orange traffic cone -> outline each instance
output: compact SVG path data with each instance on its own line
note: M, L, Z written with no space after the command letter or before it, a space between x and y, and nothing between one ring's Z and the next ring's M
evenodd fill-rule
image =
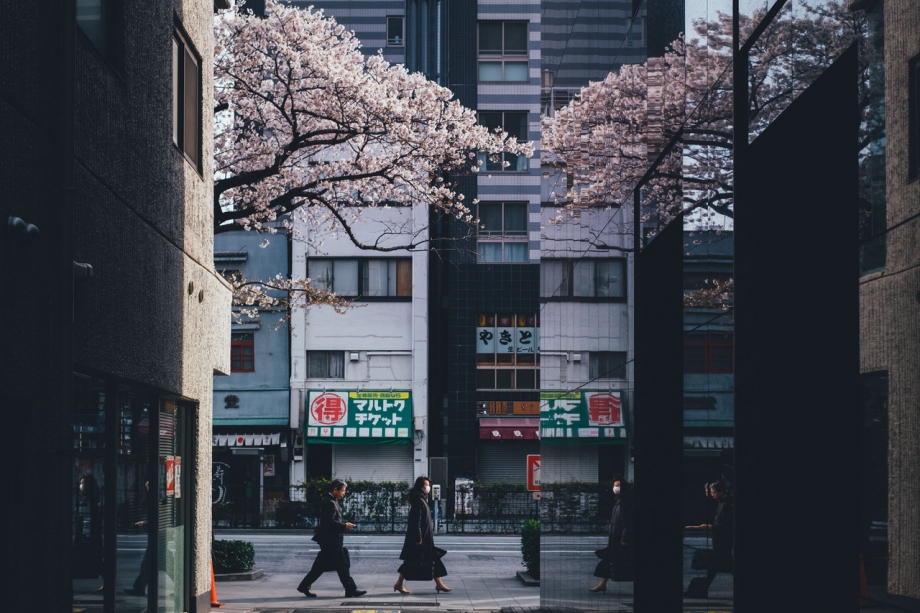
M860 553L859 558L859 606L869 605L871 601L869 593L864 561L862 553Z
M223 606L217 599L213 561L210 562L211 582L211 607L222 608Z

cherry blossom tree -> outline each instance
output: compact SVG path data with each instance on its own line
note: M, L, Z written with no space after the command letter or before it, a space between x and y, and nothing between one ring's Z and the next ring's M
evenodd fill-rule
M674 40L663 57L649 58L644 65L625 65L602 81L592 83L552 117L543 117L542 163L561 170L567 185L554 191L560 208L555 222L569 221L581 207L631 207L634 189L655 160L659 161L643 194L642 221L662 227L679 214L701 230L728 225L733 214L731 15L721 14L713 21L694 21L692 35ZM793 10L790 3L751 48L749 69L750 129L752 137L764 129L854 41L863 36L867 21L861 12L848 10L844 2L833 1L817 6L802 5ZM741 40L746 40L765 13L759 12L752 17L740 16ZM633 230L630 215L622 215L618 232L630 235Z
M303 227L306 242L323 231L345 236L361 249L392 252L425 248L427 234L414 225L397 221L369 239L355 228L364 209L386 206L406 215L421 204L471 223L474 217L452 181L458 175L477 171L483 156L497 160L503 152L531 156L533 147L502 132L492 132L478 124L475 112L462 106L448 89L385 59L379 54L366 56L354 35L321 12L268 1L264 18L238 7L215 17L215 138L214 233L243 229L263 233L290 232ZM334 298L309 287L309 280L277 278L261 283L239 278L235 283L238 301L251 306L277 304L277 291L302 291L310 302L328 302Z

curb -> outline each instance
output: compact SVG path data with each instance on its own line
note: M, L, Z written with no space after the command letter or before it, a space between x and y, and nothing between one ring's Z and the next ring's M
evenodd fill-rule
M263 569L251 569L253 570L231 573L214 574L214 578L216 582L241 581L250 581L262 578L264 575Z
M519 571L515 573L517 577L524 585L531 586L539 586L541 582L537 579L535 579L525 571Z

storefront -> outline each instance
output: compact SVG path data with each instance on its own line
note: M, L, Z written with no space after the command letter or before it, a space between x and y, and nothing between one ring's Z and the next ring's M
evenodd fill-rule
M614 474L626 475L628 443L627 411L620 391L603 390L593 391L586 390L574 392L541 392L540 421L541 453L541 477L545 483L578 481L591 482L608 479Z
M73 485L73 538L71 554L74 610L102 600L110 591L128 599L126 610L153 609L154 603L163 613L189 611L190 552L191 500L186 494L195 488L190 477L195 474L192 430L195 419L196 404L109 379L75 374L74 396L72 481Z
M288 456L288 432L276 431L258 433L241 431L215 426L212 438L212 520L215 527L260 527L273 516L271 509L277 500L282 500L286 498L289 477L286 464Z
M540 454L539 427L539 417L485 417L479 419L479 437L480 441L477 460L477 468L478 480L483 483L501 482L518 483L525 483L527 475L527 455Z

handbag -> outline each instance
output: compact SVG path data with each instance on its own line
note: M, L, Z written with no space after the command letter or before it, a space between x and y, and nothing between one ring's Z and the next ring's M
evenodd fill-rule
M595 551L595 555L602 560L610 560L612 556L611 553L611 548L608 546Z
M434 577L434 563L431 559L415 558L403 562L398 569L398 572L403 575L405 580L414 581L431 581Z

